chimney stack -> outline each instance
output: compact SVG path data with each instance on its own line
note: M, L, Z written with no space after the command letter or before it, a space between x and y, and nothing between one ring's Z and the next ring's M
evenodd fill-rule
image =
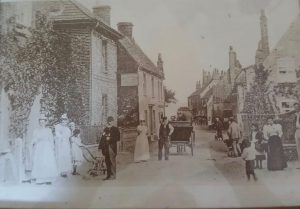
M132 41L133 39L132 34L133 28L133 24L130 22L120 22L117 24L118 30L122 35L123 35L131 39Z
M110 22L111 16L110 18L111 7L109 6L98 6L93 8L93 14L98 18L104 23L109 26L110 26Z

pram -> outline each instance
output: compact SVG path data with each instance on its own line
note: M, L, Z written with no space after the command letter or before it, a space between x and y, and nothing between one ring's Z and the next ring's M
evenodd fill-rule
M228 149L227 153L228 157L234 157L235 156L233 146L233 140L229 139L224 139L223 141L226 145Z
M106 171L105 160L104 156L102 156L98 150L98 144L94 144L96 145L90 145L82 147L82 153L84 158L90 165L90 167L87 173L92 176L96 176L105 175Z

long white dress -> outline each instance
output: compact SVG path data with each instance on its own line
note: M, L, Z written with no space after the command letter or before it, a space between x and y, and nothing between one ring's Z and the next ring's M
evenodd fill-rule
M70 141L71 133L70 129L66 126L60 125L62 124L57 124L55 127L55 138L56 150L56 154L58 165L59 172L62 174L68 173L72 171L73 165L72 167L71 147Z
M134 162L136 162L145 161L150 159L149 146L148 138L146 134L147 134L147 128L148 127L139 125L137 128L137 131L140 133L137 138L135 146L134 157Z
M54 140L53 135L51 129L47 128L39 128L35 130L34 129L32 142L33 144L33 164L32 171L31 175L32 179L36 179L36 183L38 183L53 182L56 178L58 175L57 163L56 162L54 146Z
M78 166L82 164L84 160L82 151L81 146L83 146L82 142L81 141L80 137L76 137L74 136L72 137L71 138L71 144L72 160L74 165Z

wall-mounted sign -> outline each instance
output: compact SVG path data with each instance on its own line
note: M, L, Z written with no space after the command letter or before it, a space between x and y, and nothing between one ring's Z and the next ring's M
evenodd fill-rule
M295 60L292 58L288 57L284 57L277 60L277 74L277 82L285 82L292 83L297 81L296 72L295 70L296 68Z
M121 86L137 86L138 84L138 74L134 73L129 73L127 74L121 74Z

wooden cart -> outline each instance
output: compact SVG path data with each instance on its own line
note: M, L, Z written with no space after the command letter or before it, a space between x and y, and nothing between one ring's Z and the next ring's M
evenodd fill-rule
M195 133L192 126L191 122L187 121L171 121L170 124L174 127L174 131L171 136L170 139L170 146L173 147L177 147L177 152L180 153L185 152L186 150L186 146L188 146L190 148L192 156L193 156L194 152L195 138Z

